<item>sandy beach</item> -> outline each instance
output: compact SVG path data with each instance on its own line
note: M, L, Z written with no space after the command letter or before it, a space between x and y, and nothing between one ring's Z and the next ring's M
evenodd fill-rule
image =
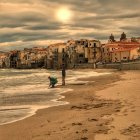
M85 84L70 84L65 86L64 88L70 88L74 90L63 94L66 97L62 100L69 102L69 104L40 110L37 111L36 114L26 119L9 124L0 126L0 140L140 140L140 118L139 120L140 113L140 108L139 104L140 98L140 88L139 84L140 80L140 71L112 71L111 70L112 74L102 76L86 78L83 80L90 81ZM97 70L99 72L106 71L108 70Z

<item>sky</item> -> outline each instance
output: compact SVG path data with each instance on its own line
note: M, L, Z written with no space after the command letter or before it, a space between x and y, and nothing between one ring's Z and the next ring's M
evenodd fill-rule
M6 50L21 49L29 47L42 46L46 47L49 44L57 42L62 42L71 39L97 39L102 42L107 41L110 34L113 33L115 39L119 39L122 32L126 33L127 37L140 37L140 0L87 0L0 0L0 51Z

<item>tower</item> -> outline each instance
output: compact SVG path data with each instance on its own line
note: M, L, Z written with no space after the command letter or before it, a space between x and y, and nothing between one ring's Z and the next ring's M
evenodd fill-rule
M109 38L110 41L115 42L115 40L113 34L111 34Z
M126 34L123 32L121 35L120 41L126 40Z

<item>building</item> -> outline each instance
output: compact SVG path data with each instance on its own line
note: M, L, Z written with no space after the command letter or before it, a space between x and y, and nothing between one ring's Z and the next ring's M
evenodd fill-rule
M95 66L98 62L107 63L112 63L133 61L139 59L140 57L140 43L139 38L126 38L126 34L122 32L120 39L120 41L116 41L114 36L112 33L109 37L108 43L100 45L102 43L98 40L90 40L86 39L74 40L69 40L65 43L58 43L52 44L46 47L47 48L40 47L26 48L23 50L19 51L15 50L8 53L6 53L0 52L0 67L3 68L34 68L38 68L57 69L61 69L61 68L64 63L66 68L72 68L79 65L80 66L91 66L91 67Z
M96 63L101 61L102 59L101 48L101 44L99 40L89 40L88 43L88 47L86 48L87 50L87 59L88 57L87 62L90 63Z
M67 56L68 57L67 60L68 67L71 68L75 66L78 61L77 57L78 58L77 54L78 55L76 52L76 41L74 40L68 40L66 44Z
M115 42L115 39L113 34L112 33L109 37L110 42Z
M120 41L126 41L127 40L126 35L124 32L121 34Z
M64 65L64 62L67 67L67 50L66 43L57 43L55 44L49 45L47 48L47 57L45 61L47 64L45 64L47 68L60 69L63 63Z
M19 52L21 51L13 50L15 51L10 51L9 55L10 63L10 68L17 68L19 63Z
M139 51L140 47L140 43L138 42L126 41L128 40L124 41L124 40L122 41L109 42L107 43L102 45L102 62L105 63L117 62L126 61L132 61L138 59L140 57L140 53Z
M138 52L140 48L140 47L136 46L132 46L134 47L130 47L126 48L122 47L113 51L112 51L111 55L112 59L112 62L127 62L135 60L140 57L140 53L138 53Z
M26 49L26 48L22 51L20 51L19 56L20 63L19 68L40 68L45 66L45 62L47 54L47 49L45 48L35 47L31 49Z
M69 62L69 66L71 67L76 65L77 64L87 63L92 64L96 63L100 61L101 61L101 45L100 41L96 40L90 40L83 39L79 40L69 40L67 43L67 50Z
M10 54L7 53L0 53L0 68L10 68L10 60L8 55Z

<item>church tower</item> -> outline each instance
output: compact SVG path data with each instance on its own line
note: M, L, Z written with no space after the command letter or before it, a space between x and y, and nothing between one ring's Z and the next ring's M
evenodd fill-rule
M109 38L109 39L111 42L115 42L115 40L113 34L111 34Z
M120 41L126 40L127 38L126 39L126 34L123 32L121 35Z

